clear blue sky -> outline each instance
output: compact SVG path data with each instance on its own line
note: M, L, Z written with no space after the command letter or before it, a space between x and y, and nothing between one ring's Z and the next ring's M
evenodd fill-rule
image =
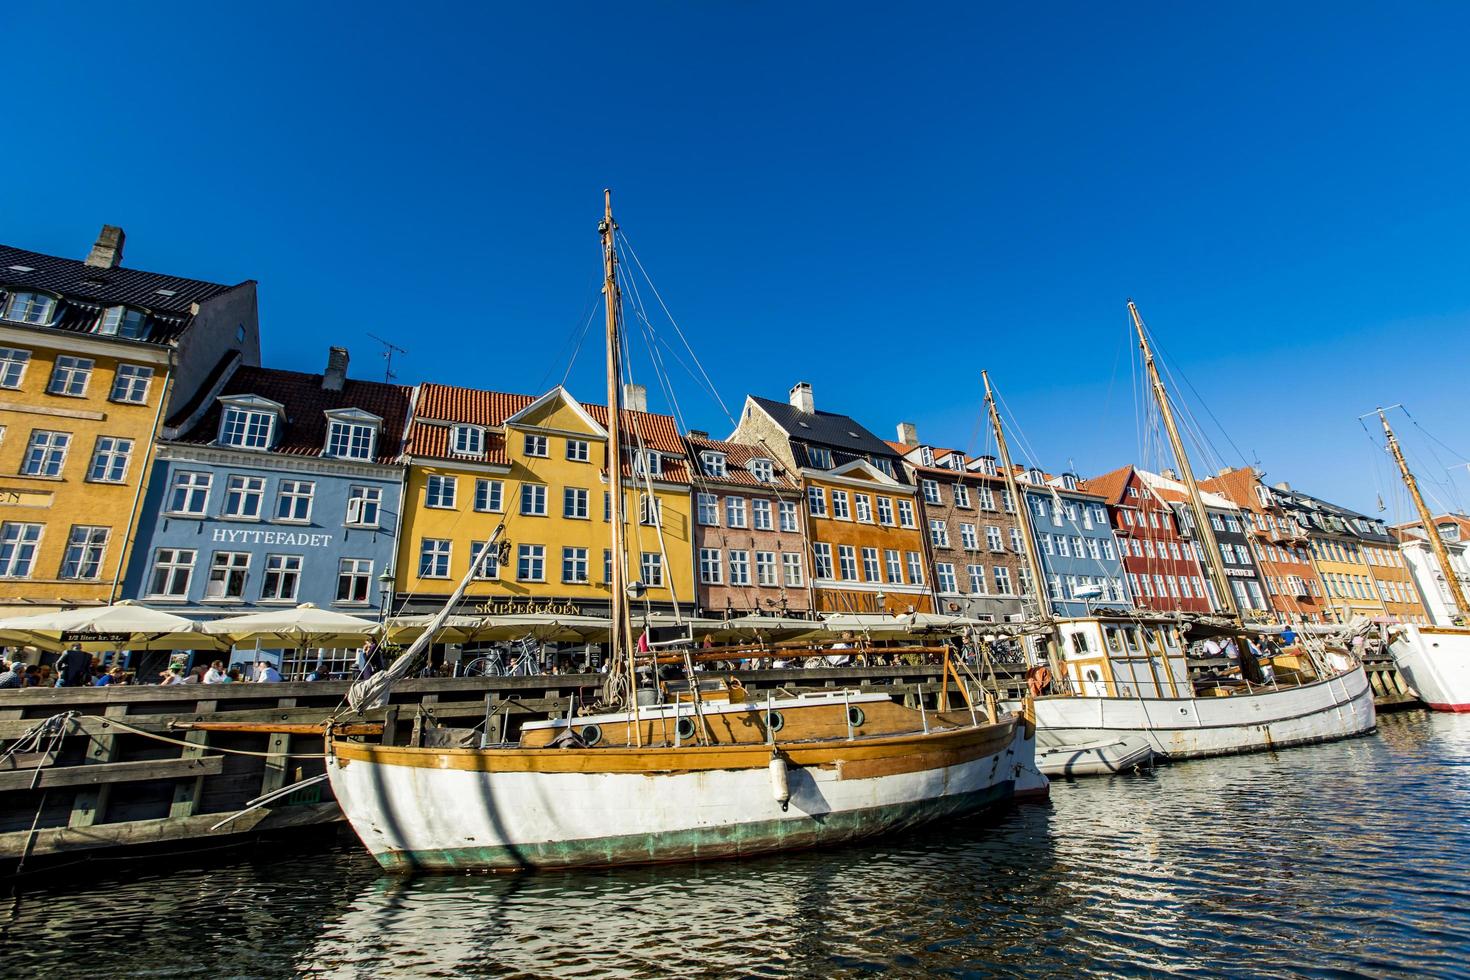
M127 229L127 265L221 281L259 279L266 364L317 372L331 343L350 346L356 374L380 374L372 332L408 348L399 377L534 392L562 378L572 337L596 296L600 189L611 185L620 222L733 411L747 391L780 398L798 378L813 382L819 407L851 413L885 438L905 418L929 441L980 450L979 369L988 367L1044 467L1096 474L1150 454L1139 448L1124 300L1135 297L1175 369L1189 376L1225 429L1210 436L1224 462L1258 458L1271 478L1373 512L1383 470L1355 417L1378 403L1404 402L1442 443L1435 478L1470 444L1465 408L1470 332L1469 8L1455 5L1115 5L901 7L840 4L116 4L10 4L5 12L11 119L0 241L81 258L104 220ZM730 424L686 376L677 387L687 423L723 434ZM570 376L574 394L598 397L601 350L589 344Z

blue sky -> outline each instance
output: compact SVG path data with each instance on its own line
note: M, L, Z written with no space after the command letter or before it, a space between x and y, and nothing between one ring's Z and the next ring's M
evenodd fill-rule
M1464 400L1470 321L1467 169L1470 8L1447 5L1058 5L1042 8L781 4L454 5L322 4L176 5L17 4L6 11L12 129L0 241L81 258L104 220L127 229L126 265L221 281L260 280L266 363L319 371L330 343L351 347L355 375L381 374L373 333L408 348L399 377L534 392L560 380L597 289L600 189L611 185L620 223L732 411L747 391L780 398L796 379L813 383L819 408L848 412L889 439L898 420L915 420L925 441L983 450L979 370L988 367L1041 465L1093 475L1129 461L1162 464L1139 436L1125 299L1135 297L1173 368L1189 378L1219 422L1199 468L1258 459L1269 477L1370 512L1397 497L1356 416L1379 403L1405 402L1439 447L1402 419L1429 484L1470 451ZM723 434L730 427L714 400L671 364L685 422ZM597 398L602 370L595 335L570 371L573 393ZM1462 468L1440 498L1458 504L1470 491ZM638 379L660 387L642 356Z

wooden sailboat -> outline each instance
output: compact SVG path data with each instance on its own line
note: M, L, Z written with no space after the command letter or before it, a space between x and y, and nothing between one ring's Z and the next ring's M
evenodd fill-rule
M1395 624L1388 629L1388 649L1398 668L1428 707L1437 711L1470 712L1470 629L1453 623L1429 626L1414 624ZM1451 619L1464 625L1467 605L1465 587L1452 562L1448 551L1388 420L1385 409L1376 410L1385 432L1387 447L1394 458L1420 518L1426 537L1444 580L1442 594L1447 601ZM1421 582L1421 589L1440 588L1432 581Z
M1129 309L1175 461L1189 494L1190 509L1216 595L1224 606L1223 617L1191 618L1173 615L1099 612L1087 617L1054 618L1042 590L1043 579L1028 507L1017 508L1041 611L1033 656L1046 662L1054 693L1034 699L1038 730L1038 766L1049 775L1092 775L1135 766L1141 748L1171 759L1238 753L1334 740L1369 732L1377 725L1372 693L1364 668L1344 652L1288 651L1271 659L1271 680L1258 671L1253 651L1267 648L1260 633L1245 627L1228 584L1213 531L1138 311L1131 301ZM1187 652L1190 642L1208 639L1237 652L1242 677L1198 685L1192 680ZM988 375L985 384L990 417L1011 492L1021 501Z
M1046 779L1034 769L1034 727L1023 712L1004 713L968 702L962 711L931 711L897 705L883 695L841 691L749 701L738 686L708 691L698 684L675 685L659 703L642 705L620 560L612 561L612 645L617 670L626 669L629 690L621 707L526 724L514 743L454 748L373 744L329 730L327 770L340 807L368 849L387 869L509 869L597 866L739 856L849 841L961 815L1046 791ZM600 228L604 253L608 402L614 419L620 416L620 299L610 194ZM609 425L608 480L617 482L623 469L620 424ZM612 554L622 555L622 493L611 494Z

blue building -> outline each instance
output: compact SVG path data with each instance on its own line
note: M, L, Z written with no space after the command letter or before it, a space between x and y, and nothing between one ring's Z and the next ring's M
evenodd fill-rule
M405 469L399 460L412 400L411 387L346 379L348 351L332 347L324 374L309 374L239 365L238 357L221 363L216 380L167 423L152 467L123 590L125 596L193 618L211 619L311 601L319 607L369 617L380 614L381 574L391 571Z
M1073 473L1050 478L1037 468L1022 471L1018 477L1028 508L1042 566L1044 586L1053 614L1061 616L1082 616L1099 607L1126 608L1132 605L1118 546L1111 526L1104 497L1079 490L1077 478Z

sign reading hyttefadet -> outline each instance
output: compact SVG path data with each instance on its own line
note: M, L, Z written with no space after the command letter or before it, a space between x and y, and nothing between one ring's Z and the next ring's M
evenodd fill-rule
M213 531L212 540L218 543L280 545L308 547L327 547L332 541L334 535L325 533L267 530L218 528Z

